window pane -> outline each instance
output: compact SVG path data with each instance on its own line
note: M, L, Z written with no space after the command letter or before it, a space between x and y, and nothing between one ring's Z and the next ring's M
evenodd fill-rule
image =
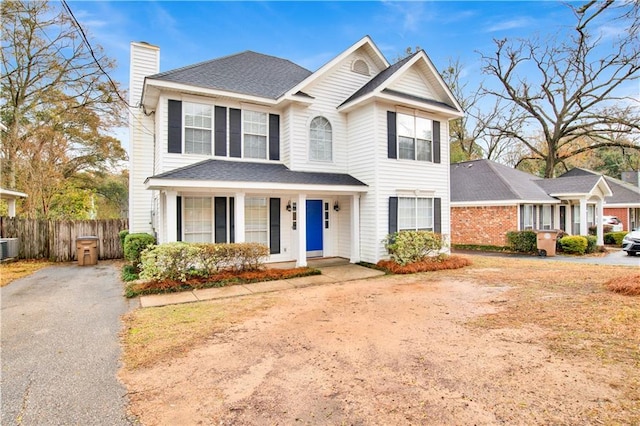
M397 132L398 136L408 137L413 139L415 136L415 121L413 116L402 114L397 114Z
M332 129L328 120L323 117L315 117L310 124L310 141L309 154L310 160L319 161L332 161Z
M416 230L416 198L399 198L398 203L398 230Z
M426 119L417 117L416 120L416 137L423 140L432 141L432 124L431 120Z
M431 141L426 140L417 139L416 143L417 145L417 155L416 159L419 161L427 161L431 162L432 158Z
M212 122L211 115L211 106L208 105L184 102L184 119L185 153L211 155L211 126Z
M244 157L250 158L267 159L267 113L245 110L243 112L244 151Z
M249 158L266 159L266 137L262 136L254 135L249 135L245 134L244 145L244 157Z
M417 198L417 229L422 230L433 230L433 200L430 198Z
M267 199L263 197L253 197L245 199L245 242L254 242L268 245L268 218Z
M213 227L212 218L212 200L208 197L184 197L184 241L189 242L212 242L212 231Z
M398 137L398 157L401 159L406 159L415 160L415 147L414 143L415 143L414 139L403 137Z

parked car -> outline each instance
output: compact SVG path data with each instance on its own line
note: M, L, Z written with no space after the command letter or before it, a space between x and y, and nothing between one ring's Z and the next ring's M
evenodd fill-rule
M611 227L611 231L614 232L622 231L623 230L623 226L621 222L618 217L612 216L603 216L603 225Z
M640 228L636 228L636 229L630 232L623 238L622 245L622 250L627 252L627 255L631 256L635 256L636 254L640 252Z

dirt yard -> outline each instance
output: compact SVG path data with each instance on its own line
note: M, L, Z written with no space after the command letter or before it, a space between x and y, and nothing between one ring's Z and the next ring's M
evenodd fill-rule
M141 340L125 339L125 365L120 377L128 388L132 411L144 425L242 424L277 425L306 424L323 425L422 424L638 424L640 420L640 338L637 328L640 318L640 298L607 293L602 284L610 277L632 273L630 268L575 266L555 262L545 271L540 262L495 260L473 256L474 266L462 270L379 278L247 297L237 300L138 310L127 319L129 337L150 336ZM162 318L170 318L204 334L174 333L162 350L154 349L158 337L171 328Z

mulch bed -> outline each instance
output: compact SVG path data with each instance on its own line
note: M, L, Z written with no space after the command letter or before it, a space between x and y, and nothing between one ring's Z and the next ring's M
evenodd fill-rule
M445 258L428 258L422 261L408 264L406 265L401 265L392 260L381 260L375 265L379 268L389 273L398 274L409 274L421 272L425 272L463 268L472 264L471 260L466 258L454 255L452 255Z
M604 284L611 291L622 294L626 295L635 296L640 296L640 274L637 274L629 276L613 279Z

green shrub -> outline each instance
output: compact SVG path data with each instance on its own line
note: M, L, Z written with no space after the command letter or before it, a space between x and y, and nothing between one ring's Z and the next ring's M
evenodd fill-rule
M533 231L528 230L526 231L515 231L507 232L506 236L510 246L513 251L526 253L530 253L537 252L537 234Z
M256 243L241 243L221 244L176 242L150 246L142 252L140 266L140 278L149 281L157 281L172 280L184 282L193 277L209 277L222 270L245 271L254 271L260 269L269 255L269 249L264 245Z
M147 248L147 247L156 243L155 237L146 233L135 233L126 235L124 242L124 255L126 260L130 261L132 266L136 268L139 268L141 252Z
M139 276L136 270L132 265L127 264L125 265L124 265L122 269L121 276L122 281L127 282L133 281L139 279Z
M155 281L174 280L184 282L188 280L191 276L200 274L199 269L200 250L196 245L183 242L175 242L158 245L159 246L151 245L141 252L140 267L140 279L151 281Z
M622 245L622 241L624 237L628 232L626 231L616 231L618 232L613 232L605 233L604 236L604 243L613 245L620 246Z
M587 254L596 252L598 247L597 244L597 237L593 235L587 235L585 237L587 241L587 247L585 251Z
M400 265L418 262L429 256L437 255L443 247L443 242L440 234L428 231L402 231L387 235L383 242L390 255L391 259Z
M129 230L121 230L118 235L121 245L121 246L124 250L124 244L126 236L129 234Z
M584 254L587 248L588 244L587 238L580 236L566 236L560 239L560 244L562 249L565 253L578 254Z

